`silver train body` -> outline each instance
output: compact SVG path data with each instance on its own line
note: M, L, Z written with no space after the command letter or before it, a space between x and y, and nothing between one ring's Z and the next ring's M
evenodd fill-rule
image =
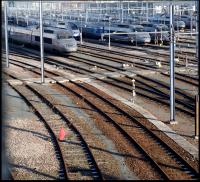
M168 26L169 28L170 24L170 18L168 14L167 16L161 17L162 16L149 17L149 21L152 23L157 24L163 24ZM184 30L186 26L184 21L176 20L175 19L173 25L175 29Z
M169 27L167 25L161 24L155 24L148 22L144 22L140 24L144 27L144 31L146 32L150 32L149 33L151 37L151 40L152 42L158 40L159 42L164 41L162 42L168 44L169 42Z
M61 29L52 27L44 27L43 33L43 37L44 49L57 52L64 53L74 52L77 51L77 43L70 32L66 30ZM15 26L8 26L8 33L9 39L25 44L29 44L37 46L40 46L40 29L36 26L25 27Z
M196 28L196 21L194 16L184 15L178 16L180 15L175 15L174 14L175 20L179 20L184 21L186 28L190 28L192 25L192 28Z
M149 33L144 32L144 30L142 26L138 25L127 25L127 26L123 24L118 24L111 27L110 28L111 33L129 33L127 34L112 34L111 36L111 40L122 42L130 42L136 44L142 44L149 43L151 42L151 38L149 34ZM109 33L109 28L110 27L106 26L104 31L107 33Z
M105 24L84 24L82 27L83 36L93 38L99 39L101 38L101 34L105 33L109 33L109 29L110 29L110 33L112 33L110 37L112 41L115 41L125 43L135 43L142 44L149 43L151 40L149 33L147 33L143 32L143 27L141 26L136 26L122 27L118 26L117 24L109 26ZM104 39L108 39L109 37L108 35L104 35Z
M73 36L76 40L79 40L80 38L80 31L75 23L64 21L45 21L46 24L54 27L65 29L71 32Z

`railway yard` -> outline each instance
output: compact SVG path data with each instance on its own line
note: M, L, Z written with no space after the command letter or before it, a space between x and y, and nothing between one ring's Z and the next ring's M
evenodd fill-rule
M5 152L4 167L9 169L5 172L9 179L20 180L28 179L39 180L151 180L199 180L199 139L195 138L196 104L196 95L198 95L199 79L198 61L196 57L196 43L197 35L180 34L176 42L174 63L175 67L175 110L176 118L174 123L170 123L170 45L161 45L153 43L138 44L134 45L112 41L109 49L108 40L94 39L87 37L77 41L77 50L69 53L62 53L48 50L44 50L44 83L41 83L41 56L40 47L9 41L9 67L6 66L6 47L2 45L2 110L3 122L2 127L5 146L3 153Z

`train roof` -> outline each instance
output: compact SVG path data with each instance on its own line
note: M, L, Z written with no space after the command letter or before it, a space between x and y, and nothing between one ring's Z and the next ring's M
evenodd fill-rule
M56 33L65 31L66 32L71 32L67 30L69 29L64 29L51 26L44 26L43 28L45 33L45 29L46 30L52 31ZM39 26L35 29L39 30L41 28ZM48 33L47 31L46 33Z

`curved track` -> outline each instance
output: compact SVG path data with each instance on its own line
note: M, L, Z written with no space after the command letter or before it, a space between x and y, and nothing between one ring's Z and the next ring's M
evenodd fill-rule
M54 144L55 151L57 158L60 162L59 179L67 179L71 180L78 179L102 180L102 176L100 171L91 151L86 142L78 130L74 125L67 117L67 116L60 111L52 102L38 89L36 84L28 85L23 86L25 87L18 86L14 86L10 84L10 85L25 101L33 110L34 112L45 125L51 135L52 139L52 143ZM61 142L57 139L57 135L61 127L65 128L66 131L70 132L72 137L66 142ZM74 159L77 163L77 165L82 166L82 168L73 167L74 163ZM9 75L13 78L18 79L15 76ZM75 143L79 146L75 147L73 143ZM78 151L79 155L76 154L76 151ZM41 107L43 108L41 111ZM47 109L44 111L43 109ZM47 111L48 115L46 113Z
M124 107L116 105L117 101L113 101L99 91L94 89L90 86L86 86L73 82L74 86L74 89L65 86L67 85L59 84L59 85L69 90L73 93L82 98L90 105L100 112L102 115L112 122L113 126L117 128L122 135L130 142L135 146L145 155L147 159L151 161L151 165L157 170L159 171L161 179L172 179L176 178L175 174L181 175L179 177L190 179L194 177L195 179L198 175L198 172L179 155L172 149L168 146L162 140L157 137L147 128L143 125L138 120L134 118L130 111L124 111ZM31 86L25 86L35 94L48 105L52 108L56 107L43 96L36 89ZM146 140L142 140L144 141L148 140L154 147L150 148L145 145L146 142L140 141L139 137L146 137ZM159 159L154 155L157 151L162 152L162 155L159 155ZM120 119L116 116L111 113L118 113L122 118ZM93 102L95 101L91 98L95 96L98 100L98 102ZM108 108L113 109L113 112L106 112ZM170 169L172 164L178 167ZM107 107L102 107L102 101L106 106ZM132 125L131 130L127 126ZM59 112L58 110L54 110L55 112ZM61 112L59 115L63 117ZM168 160L169 165L166 164ZM84 95L79 93L85 93ZM135 127L134 131L132 127ZM137 135L133 134L137 132ZM163 159L166 162L162 162ZM90 96L85 96L89 94ZM122 120L124 123L122 124Z

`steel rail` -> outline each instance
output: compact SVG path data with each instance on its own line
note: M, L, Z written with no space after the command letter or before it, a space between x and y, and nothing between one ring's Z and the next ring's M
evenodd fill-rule
M145 150L135 141L133 137L132 137L118 124L107 114L104 112L93 103L88 100L88 99L79 93L78 93L72 89L68 87L67 87L63 84L61 83L57 83L61 86L66 89L70 91L80 98L83 98L86 103L87 103L98 111L106 118L114 124L114 125L125 137L127 139L133 144L137 146L138 149L142 151L143 155L144 153L145 155L151 162L154 166L160 173L163 179L168 180L166 179L170 179L166 173L160 168L159 164L157 164ZM74 83L73 81L72 83Z
M98 176L97 180L103 180L103 178L99 168L89 147L79 131L78 130L74 125L59 109L46 98L35 89L32 86L25 84L26 89L27 88L35 94L39 98L49 107L51 108L53 112L60 115L63 120L67 123L68 127L72 129L78 136L80 140L83 144L86 149L86 150L90 157L92 162L92 166L95 167L96 171L98 175L97 176ZM58 140L55 134L48 124L39 112L29 101L25 96L16 89L13 85L9 83L9 84L26 102L27 103L32 107L35 113L38 117L42 119L43 122L45 122L45 127L46 125L53 135L55 139L56 137L56 145L58 145L59 147L59 152L60 152L62 156L61 157L62 162L64 162L64 168L67 176L68 169L67 171L67 165L64 160L63 156L62 151L59 144ZM11 76L16 79L18 79L18 78L12 75L9 76ZM10 74L6 73L7 74L9 75ZM95 176L97 175L93 175ZM67 177L66 179L68 179Z
M70 81L70 82L83 89L86 90L100 99L109 104L109 105L125 115L129 118L137 123L140 127L144 128L144 130L148 132L153 138L157 140L161 143L162 143L164 147L168 148L168 150L172 153L185 165L191 170L193 174L197 177L199 176L198 171L191 166L188 162L183 159L181 155L180 155L166 143L162 141L162 139L156 136L152 131L142 124L134 117L126 111L125 111L121 108L115 104L114 104L112 99L108 99L103 95L99 93L95 92L86 86L79 83L73 82L75 81ZM85 98L83 99L87 99L82 95L80 96Z
M56 107L58 106L56 106L51 102L44 96L31 86L30 85L26 85L27 89L28 88L34 93L42 100L56 113L60 115L62 119L66 122L69 127L70 128L77 134L81 142L82 142L88 153L90 158L91 158L92 162L92 166L94 166L98 175L98 180L103 180L103 178L99 168L90 149L85 140L81 134L71 121Z
M56 135L46 121L40 113L31 103L22 93L18 91L19 90L15 88L12 84L8 83L11 87L14 90L20 95L27 105L31 107L33 110L36 116L44 123L45 127L46 127L53 138L53 139L55 142L56 148L59 153L64 173L65 180L66 179L68 179L67 170L67 164L65 162L61 148ZM15 77L15 79L19 79L17 78ZM13 75L10 76L14 77Z
M169 103L163 99L164 97L165 99L165 95L150 88L147 88L142 86L136 85L136 92L137 94L150 99L166 105L167 105L168 107ZM118 82L114 81L116 82L105 80L99 79L99 80L109 84L125 90L127 90L127 91L132 93L132 87L127 87L127 85L123 85L119 83L119 80ZM183 105L176 105L176 108L179 110L192 116L194 116L194 113L191 112L191 110L186 110L186 108L182 108L181 106ZM156 96L160 96L162 98L160 98ZM153 94L155 96L150 96Z

